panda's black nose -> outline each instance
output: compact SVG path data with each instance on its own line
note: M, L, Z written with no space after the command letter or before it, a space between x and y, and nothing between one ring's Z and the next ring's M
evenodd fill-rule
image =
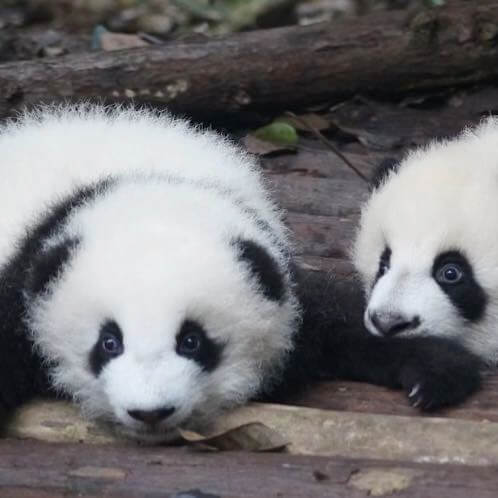
M420 318L417 316L408 317L402 314L387 312L370 312L369 315L371 321L379 333L385 336L392 336L407 330L416 328L420 323Z
M128 410L128 414L133 418L142 422L149 424L155 424L167 418L173 414L175 410L175 407L164 407L159 409L153 410Z

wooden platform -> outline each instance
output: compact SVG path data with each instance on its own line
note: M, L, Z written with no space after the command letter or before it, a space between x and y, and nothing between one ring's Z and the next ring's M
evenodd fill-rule
M91 425L81 426L69 407L54 409L60 416L49 411L36 420L31 412L12 429L10 439L0 441L0 496L152 496L164 496L208 498L222 496L316 496L357 497L390 495L412 497L498 497L498 378L491 376L486 382L485 389L464 405L429 417L410 407L402 393L364 384L341 382L322 383L294 402L297 407L252 405L226 417L223 423L234 424L258 419L290 439L289 453L271 454L239 453L201 453L185 448L141 448L113 440ZM299 263L311 270L325 272L338 283L337 308L351 324L361 319L361 309L350 304L361 300L361 293L347 256L360 206L368 191L365 183L322 143L309 136L303 136L297 153L262 159L263 166L274 187L277 198L288 211L288 221L295 234ZM333 124L328 136L364 174L368 174L381 158L401 155L406 147L426 142L429 138L453 135L465 125L476 122L493 108L498 96L498 90L490 87L444 95L431 95L394 105L357 98L339 105L325 117ZM58 443L35 441L34 437L47 440L66 440Z

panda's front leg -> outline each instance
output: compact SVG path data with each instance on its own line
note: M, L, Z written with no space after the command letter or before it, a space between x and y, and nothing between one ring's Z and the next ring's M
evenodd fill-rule
M37 353L26 329L23 323L13 324L10 328L7 320L4 324L0 325L0 432L16 409L36 396L49 394L50 389L46 369L43 362Z
M431 337L397 338L385 339L368 335L363 331L357 331L328 342L325 349L324 364L324 371L336 377L353 380L363 381L395 388L403 388L413 406L425 411L431 411L460 403L481 387L481 374L485 365L478 357L456 342L446 339Z
M426 411L434 410L446 406L454 405L462 402L481 387L481 373L485 367L481 359L457 343L445 339L421 337L423 338L406 339L405 341L414 341L406 344L392 344L393 348L402 347L407 348L408 357L399 370L399 381L405 390L412 405Z

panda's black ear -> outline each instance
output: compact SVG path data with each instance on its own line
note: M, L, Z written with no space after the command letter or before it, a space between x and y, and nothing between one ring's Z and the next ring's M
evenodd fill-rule
M77 245L79 241L73 238L67 238L61 242L39 253L34 257L26 280L25 287L28 292L34 295L41 293L47 288L48 284L59 276L64 266L68 261L73 250Z
M241 239L238 239L233 242L238 252L238 258L247 265L250 270L251 274L259 283L264 294L267 299L275 301L280 301L285 293L284 280L279 267L275 260L264 247L251 240Z
M382 160L375 170L370 181L370 190L372 191L376 189L384 182L388 175L392 172L397 172L399 168L400 164L399 160L391 157L387 157Z

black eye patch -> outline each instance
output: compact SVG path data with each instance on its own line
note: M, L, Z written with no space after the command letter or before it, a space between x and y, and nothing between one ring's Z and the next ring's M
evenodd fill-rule
M380 257L379 261L378 270L376 275L374 284L389 270L390 266L390 262L392 253L391 249L387 246L386 246L383 252Z
M485 292L476 280L474 276L472 266L465 256L459 251L453 250L441 254L437 256L433 264L432 275L435 280L464 318L473 322L477 321L484 315L487 299Z
M97 376L100 374L105 365L118 356L122 354L124 350L123 343L123 337L122 332L118 324L113 320L108 320L100 327L99 337L89 355L89 363L91 371Z
M207 333L201 325L196 321L187 319L183 323L176 337L176 352L179 355L197 362L205 371L212 371L217 367L221 360L223 350L226 345L208 337Z

